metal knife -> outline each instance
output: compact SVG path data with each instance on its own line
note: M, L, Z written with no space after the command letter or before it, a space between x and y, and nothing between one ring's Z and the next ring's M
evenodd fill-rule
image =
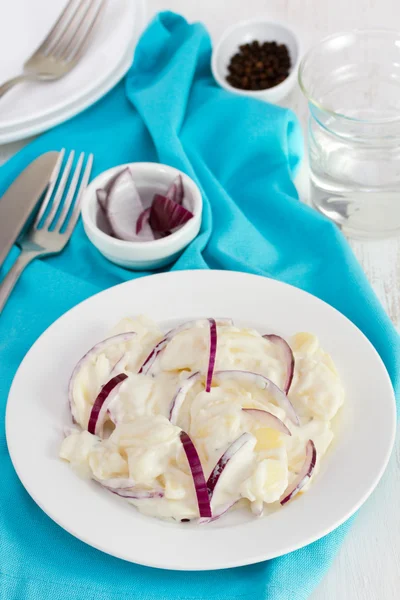
M53 151L44 154L40 156L28 165L6 191L4 195L0 198L0 268L13 244L15 243L23 228L50 182L52 173L59 157L59 152Z

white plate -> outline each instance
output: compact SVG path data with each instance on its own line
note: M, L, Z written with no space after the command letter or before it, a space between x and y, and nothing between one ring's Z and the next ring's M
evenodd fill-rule
M142 278L109 289L76 306L52 325L31 348L16 374L9 396L6 417L7 443L14 466L24 486L41 508L62 527L81 540L109 554L140 564L170 569L189 570L219 569L254 563L290 552L312 542L336 528L361 506L377 484L388 462L395 435L395 404L393 390L386 370L376 351L362 333L340 313L320 300L294 287L269 279L241 273L213 271L182 271ZM230 316L240 325L248 325L288 336L299 331L311 331L318 335L324 348L331 353L345 382L347 398L339 420L337 437L309 491L282 509L262 519L256 519L247 512L236 511L207 526L167 523L141 515L132 507L91 482L80 480L58 456L63 428L70 420L67 405L67 383L74 365L84 352L97 341L104 338L109 330L120 318L131 314L144 313L168 327L179 321L202 316Z
M104 84L97 89L93 89L91 93L72 104L65 107L64 109L49 115L45 118L32 121L15 128L0 130L0 144L5 144L16 141L25 139L43 132L71 118L84 110L93 104L102 97L119 82L128 70L132 62L132 49L118 68Z
M105 12L81 61L67 76L55 82L46 83L30 82L19 86L1 99L0 130L0 143L7 143L39 133L77 114L92 104L106 93L121 79L131 64L136 43L144 25L144 0L116 0L107 3ZM51 5L45 0L37 0L47 6L40 14L40 23L36 30L28 19L33 6L29 0L16 0L11 13L7 12L7 19L1 19L0 7L0 51L8 45L11 50L12 60L0 64L0 81L4 81L21 70L22 64L46 33L65 4L65 0L55 0ZM14 35L20 26L23 36ZM25 18L19 21L19 14L23 14ZM20 42L23 38L22 52Z

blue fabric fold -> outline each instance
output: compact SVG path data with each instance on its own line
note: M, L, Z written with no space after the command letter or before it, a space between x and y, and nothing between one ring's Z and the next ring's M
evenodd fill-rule
M131 69L124 80L92 108L34 141L0 169L0 194L32 159L45 151L64 148L95 153L94 175L117 164L133 161L159 161L178 167L194 178L203 192L204 214L200 235L182 254L171 269L215 268L245 271L280 279L313 293L343 312L367 335L383 358L397 392L399 388L400 338L378 302L342 234L329 221L299 202L292 179L301 157L301 132L295 116L288 110L227 93L216 85L210 73L210 39L202 24L189 25L182 17L164 12L155 19L141 38ZM350 525L349 521L321 540L291 554L256 565L222 571L191 573L164 571L138 566L108 556L75 539L50 520L27 495L12 467L5 442L4 415L7 395L14 373L27 350L49 324L71 307L100 290L141 275L111 264L89 243L79 223L69 245L60 256L36 261L26 269L0 319L0 470L3 478L0 488L0 600L229 600L306 600L329 567ZM16 255L15 248L8 259L8 266Z

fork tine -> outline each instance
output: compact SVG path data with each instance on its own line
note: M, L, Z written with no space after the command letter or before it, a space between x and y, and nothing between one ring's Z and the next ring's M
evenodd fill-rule
M79 60L86 48L86 43L89 39L92 32L96 24L100 18L102 13L105 6L105 0L100 0L98 5L95 11L91 16L91 20L88 19L88 22L85 29L79 37L81 39L78 39L79 30L77 30L76 34L73 40L71 40L70 45L75 46L65 50L63 54L64 60L70 61L75 60L75 61ZM83 20L82 23L83 26Z
M51 50L51 54L59 59L63 59L64 57L70 50L74 40L79 33L84 24L90 17L90 11L97 0L81 0L70 22Z
M65 152L64 147L60 152L57 162L54 168L52 173L44 200L43 200L39 211L34 222L33 227L37 228L37 226L44 214L50 201L60 170L64 158Z
M68 225L64 233L67 237L68 240L71 235L73 230L79 217L82 197L84 191L87 187L91 172L93 161L93 154L90 154L88 158L86 166L82 177L80 186L78 191L74 208L72 213L70 217Z
M63 225L72 203L77 186L81 170L84 157L84 153L82 152L79 157L78 162L73 175L63 207L56 224L54 231L60 231Z
M41 228L42 229L49 229L49 228L58 209L59 208L66 185L71 168L74 157L74 151L71 151L64 169L53 200L52 204L51 209L46 219Z
M69 17L69 14L76 0L69 0L64 9L55 23L44 40L36 50L35 53L44 53L46 54L49 48L54 42L64 29L65 27L69 25L73 15Z

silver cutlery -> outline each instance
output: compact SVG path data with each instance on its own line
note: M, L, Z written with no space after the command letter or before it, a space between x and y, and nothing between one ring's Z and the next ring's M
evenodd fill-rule
M0 266L1 266L11 247L16 241L43 194L50 183L59 156L59 152L48 152L38 157L26 167L9 187L0 199Z
M88 184L94 155L90 154L87 158L81 153L72 175L70 177L75 152L70 152L64 168L62 166L65 150L61 151L52 180L33 224L18 242L21 252L16 261L0 285L0 314L21 274L28 264L36 258L56 254L62 251L69 240L79 217L82 194ZM70 178L70 184L66 188Z
M105 0L70 0L57 21L44 40L27 61L23 64L23 73L0 85L0 98L8 91L17 84L28 80L51 81L59 79L71 71L76 65L82 56L86 48L86 44L93 29L100 16L105 4Z

